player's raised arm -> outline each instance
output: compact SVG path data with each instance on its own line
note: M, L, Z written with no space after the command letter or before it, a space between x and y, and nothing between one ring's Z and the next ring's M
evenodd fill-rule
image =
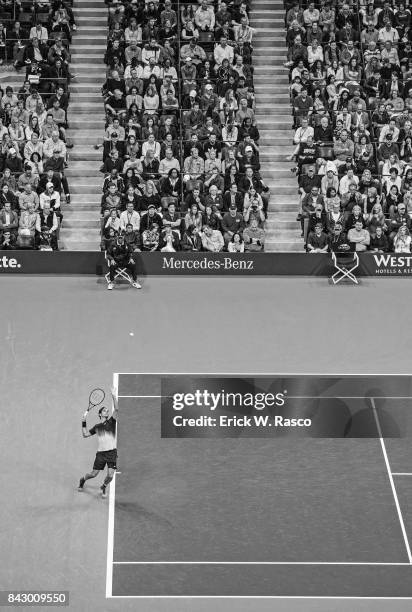
M112 414L113 418L117 420L118 414L118 402L117 393L115 388L114 385L111 389L112 400L113 404L113 410Z
M82 434L84 438L90 437L91 435L87 428L87 424L86 419L87 415L87 411L86 411L83 416L82 421Z

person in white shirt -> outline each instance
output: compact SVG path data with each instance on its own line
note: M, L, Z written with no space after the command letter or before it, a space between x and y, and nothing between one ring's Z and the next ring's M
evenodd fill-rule
M112 228L118 233L120 229L120 220L117 214L117 210L113 208L110 212L110 214L105 223L105 230Z
M303 117L301 121L301 125L296 131L294 135L293 142L297 145L303 142L307 142L308 136L314 137L314 127L310 126L306 117Z
M38 25L36 26L31 27L29 35L29 39L32 40L35 38L42 43L47 43L49 37L48 32L46 28L40 24L36 24Z
M246 16L241 17L241 25L234 26L234 36L237 43L241 42L250 44L252 41L254 30L248 24L248 20Z
M55 190L52 182L46 183L46 190L40 194L39 200L40 208L44 209L45 205L47 205L55 211L56 209L60 209L61 202L60 200L60 196L59 192Z
M134 231L139 231L140 227L140 214L134 210L133 202L129 202L125 211L120 214L120 230L125 231L128 224L132 225Z
M395 253L411 253L411 237L408 228L404 225L399 228L399 229L395 237L393 242L394 248Z
M309 66L313 66L313 64L317 61L321 61L323 64L324 58L324 56L322 47L318 43L315 39L312 43L308 48L308 60Z
M388 41L394 44L397 44L399 40L399 35L397 30L391 26L389 18L386 18L386 23L384 27L379 30L378 35L378 43L385 43Z
M379 142L382 143L384 142L388 133L392 134L392 142L397 142L398 140L399 135L400 131L398 127L397 128L395 119L391 119L389 123L383 126L379 135Z
M315 4L314 2L310 2L307 9L303 12L304 22L306 27L311 26L314 22L319 23L320 15L320 14L319 10L315 8Z
M228 59L230 65L232 65L234 60L234 52L233 47L228 44L226 37L222 36L219 44L217 44L214 50L214 57L217 68L221 66L224 59Z
M125 30L125 39L126 45L130 45L132 43L138 44L142 42L142 30L141 26L137 25L137 22L135 18L130 19L130 24Z
M397 186L398 192L401 192L402 184L402 180L400 176L398 176L398 170L395 166L394 168L390 168L390 175L382 175L382 183L383 189L386 194L389 194L390 190L393 186Z
M142 145L141 159L143 162L143 160L146 156L147 151L149 150L153 151L153 154L154 158L159 159L161 150L160 143L155 140L155 136L151 133L148 137L147 141L145 141Z
M200 5L196 11L194 16L194 20L196 25L199 30L204 31L213 31L215 24L215 15L213 6L209 6L207 0L202 0Z
M289 155L287 159L291 162L299 152L301 143L306 143L309 137L313 139L314 137L314 129L310 126L306 117L301 118L301 127L297 128L294 135L293 141L296 146L294 150L291 155Z
M159 168L159 173L164 177L168 176L171 169L174 168L180 173L180 164L178 160L173 155L173 151L169 146L165 151L165 157L160 161Z
M215 252L219 252L223 250L224 244L224 239L222 233L218 230L214 230L209 226L205 225L202 232L200 232L203 247L206 251Z
M142 75L142 79L146 80L150 79L151 74L155 75L156 79L160 79L161 75L161 70L160 66L156 64L156 61L154 57L151 57L148 64L144 67Z
M350 184L354 183L357 187L359 183L359 179L355 174L354 176L354 172L352 168L350 168L344 176L340 179L339 186L339 191L340 195L344 195L345 193L349 192L349 188Z
M132 68L131 64L126 66L123 77L125 81L126 81L132 77L136 79L142 79L144 70L143 66L139 64L133 68Z
M49 138L44 142L43 151L44 158L47 159L52 158L54 151L59 151L59 157L62 157L66 162L66 146L64 142L59 138L59 131L53 131L51 138Z
M145 65L149 65L151 59L153 59L153 66L158 62L161 49L160 45L158 45L155 39L151 39L150 44L144 46L141 55L141 62Z

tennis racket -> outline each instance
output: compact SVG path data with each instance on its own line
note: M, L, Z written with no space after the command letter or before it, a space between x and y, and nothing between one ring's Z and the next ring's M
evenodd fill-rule
M87 409L85 413L85 415L94 407L98 406L99 405L104 401L105 397L105 393L102 389L98 388L94 388L96 389L92 390L89 396L89 404Z

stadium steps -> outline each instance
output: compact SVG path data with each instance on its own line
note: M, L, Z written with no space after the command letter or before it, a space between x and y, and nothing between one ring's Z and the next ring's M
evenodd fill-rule
M256 119L260 134L260 157L262 178L269 187L271 194L266 225L265 252L282 251L302 251L303 245L300 236L300 225L296 220L298 202L296 177L290 171L292 164L286 159L293 151L292 117L290 104L288 70L282 65L286 59L285 32L285 13L282 1L254 0L251 15L251 24L255 29L253 40L253 57L256 104Z
M102 150L95 151L93 145L102 141L104 122L104 111L101 93L101 86L105 80L106 68L103 61L106 42L107 7L101 0L75 0L73 6L77 27L74 33L71 48L71 72L77 76L71 83L71 97L69 109L69 129L68 134L74 145L69 154L69 164L66 171L71 193L71 204L63 206L64 218L59 241L60 248L66 250L99 250L100 236L100 211L102 175L99 171L102 161Z

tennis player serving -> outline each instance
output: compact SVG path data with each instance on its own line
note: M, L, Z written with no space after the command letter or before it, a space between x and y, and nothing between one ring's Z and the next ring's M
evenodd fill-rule
M79 483L78 490L83 491L86 480L94 478L107 466L107 475L101 487L101 495L104 499L107 495L106 490L112 479L116 468L117 455L116 442L116 429L118 409L117 398L113 387L111 391L113 403L112 415L107 407L103 406L98 410L98 414L101 421L88 431L86 419L91 406L95 405L90 399L88 410L84 413L82 421L82 434L84 438L90 437L96 434L97 436L98 447L92 471L81 478Z

